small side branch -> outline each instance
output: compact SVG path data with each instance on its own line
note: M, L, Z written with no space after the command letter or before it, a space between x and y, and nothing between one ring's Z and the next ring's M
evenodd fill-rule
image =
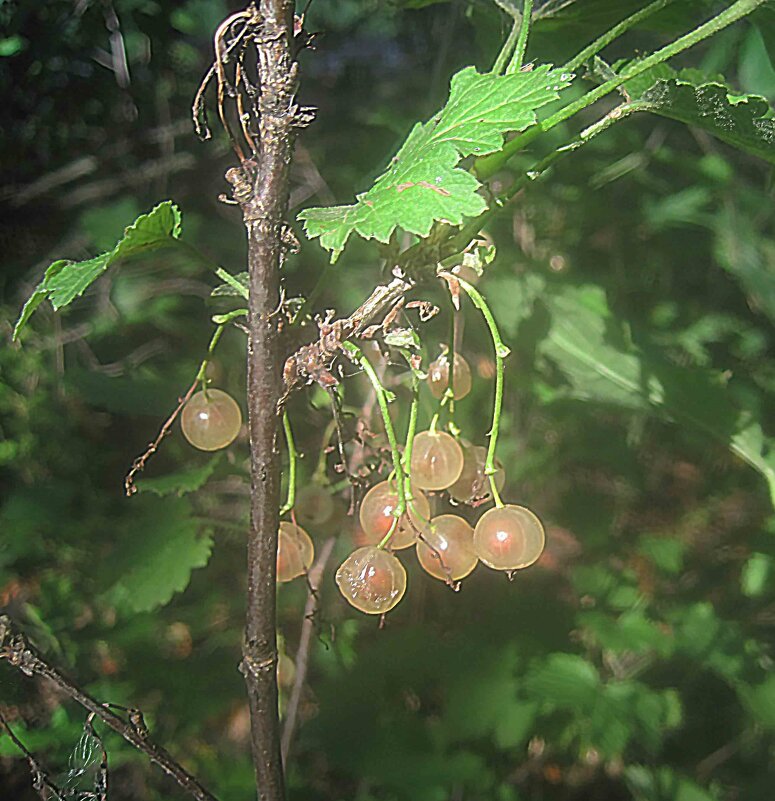
M287 762L294 736L301 694L305 683L308 667L311 641L314 625L314 619L319 603L319 589L322 577L336 542L336 538L332 537L324 542L317 561L308 574L309 592L305 607L301 634L295 662L296 666L296 673L288 704L282 735L281 748L283 763L287 766Z
M126 720L105 704L101 703L61 674L57 669L46 662L29 643L23 634L14 628L10 618L4 615L0 619L0 660L4 660L28 676L38 675L48 679L63 693L86 709L129 743L147 756L150 761L159 767L196 801L217 801L216 797L207 790L161 746L152 742L139 710L130 710ZM30 754L23 748L31 767ZM18 747L18 741L11 735ZM10 730L5 723L6 732Z

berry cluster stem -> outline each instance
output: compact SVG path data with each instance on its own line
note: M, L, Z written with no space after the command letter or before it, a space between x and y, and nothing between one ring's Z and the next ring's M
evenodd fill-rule
M506 69L506 74L518 72L522 67L526 50L532 19L534 0L524 0L520 27L514 53Z
M379 543L378 547L383 548L387 545L397 526L398 519L406 512L406 479L395 431L389 412L387 393L371 363L359 348L348 340L342 344L343 349L360 365L371 382L375 392L382 417L385 430L390 445L397 490L398 501L394 512L395 522L383 540Z
M284 410L283 415L283 426L287 447L289 462L287 497L286 503L281 508L279 514L281 516L289 512L295 506L297 466L297 453L293 434L288 413Z
M461 289L467 294L474 305L482 313L488 328L494 347L496 363L496 380L492 422L485 465L485 473L489 478L493 499L497 508L503 505L495 480L496 469L495 458L502 409L504 381L504 367L505 359L511 352L502 339L493 314L481 293L469 283L462 279L449 273L442 272L439 274L447 280L457 281Z
M541 135L590 106L625 83L710 37L747 15L763 4L766 0L737 0L732 5L698 27L647 57L633 62L613 78L598 86L508 142L501 151L478 159L473 170L481 180L491 177L515 153L523 149Z

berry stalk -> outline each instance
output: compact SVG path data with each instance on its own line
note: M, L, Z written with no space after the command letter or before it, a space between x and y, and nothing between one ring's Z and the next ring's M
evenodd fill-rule
M449 281L456 281L473 303L482 313L488 328L494 347L496 363L496 377L492 424L489 436L488 450L485 465L485 474L489 479L492 494L496 507L504 506L494 479L498 469L495 464L495 458L502 410L505 364L505 359L511 352L502 339L494 317L484 298L477 289L460 277L441 271L439 275Z
M396 483L398 501L394 512L395 522L391 525L391 529L377 547L381 549L387 545L397 527L398 521L406 510L406 475L404 470L394 427L389 413L387 393L371 363L357 346L346 340L342 345L343 349L360 365L371 382L376 395L387 437L390 445Z

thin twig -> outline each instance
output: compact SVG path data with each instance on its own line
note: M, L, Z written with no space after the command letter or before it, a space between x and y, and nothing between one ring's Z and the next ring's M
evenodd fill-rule
M55 668L46 662L28 642L23 634L14 628L10 618L2 614L0 618L0 661L4 660L28 676L39 675L52 681L60 691L92 713L129 743L142 752L193 797L199 801L218 801L215 797L207 790L163 748L152 741L142 721L142 715L136 710L132 710L126 720L111 710L108 705L99 702L64 676Z
M330 537L323 543L317 561L308 573L309 591L304 611L304 615L298 648L295 661L296 673L287 708L282 734L281 749L283 763L286 767L294 735L300 699L307 675L314 619L319 603L319 588L322 577L336 541L336 537Z
M194 393L198 384L198 377L183 396L179 398L178 405L162 426L157 436L140 456L135 459L124 480L125 493L129 498L138 491L134 481L138 473L142 472L149 458L155 454L164 438L170 431L172 426L185 405Z

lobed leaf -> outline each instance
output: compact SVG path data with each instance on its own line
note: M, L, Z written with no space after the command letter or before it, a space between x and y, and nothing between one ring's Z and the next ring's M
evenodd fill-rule
M771 441L750 411L736 406L730 398L726 377L709 370L694 370L676 367L654 351L647 352L638 348L619 332L610 312L603 292L599 287L579 286L545 293L543 300L551 312L552 320L548 335L541 345L542 351L560 367L570 384L569 395L579 399L608 403L628 409L660 409L677 422L699 431L723 444L764 476L768 483L771 499L775 505L775 455Z
M179 209L170 200L159 204L148 213L137 218L133 224L126 228L123 236L112 250L87 260L80 261L60 260L53 262L46 271L43 278L23 307L13 331L15 341L33 313L44 300L48 299L56 311L65 306L79 296L103 273L116 261L173 244L181 234L181 217Z
M209 560L213 541L209 534L201 535L199 523L191 517L189 504L183 499L168 498L157 502L146 502L136 518L131 532L126 532L111 560L118 570L111 587L103 594L103 600L126 613L146 612L168 603L174 595L187 587L193 570L205 566Z
M683 70L679 72L664 64L627 83L623 86L641 109L697 127L733 146L775 164L775 121L773 108L764 97L750 94L737 95L720 78L712 80L697 70Z
M175 495L180 496L199 490L210 478L221 461L222 454L217 454L202 465L155 478L144 478L136 481L137 489L142 492L150 492L158 496Z
M481 186L476 178L458 165L467 156L481 156L500 150L505 133L523 130L536 122L536 110L559 97L558 92L569 84L573 76L544 64L531 71L504 75L490 73L480 74L471 66L452 77L449 100L444 108L428 122L416 124L398 153L370 190L358 196L355 205L308 209L299 214L309 238L319 238L322 246L331 251L331 260L335 262L352 233L386 243L397 228L427 238L435 221L461 226L465 217L476 217L488 207L485 199L478 191Z

